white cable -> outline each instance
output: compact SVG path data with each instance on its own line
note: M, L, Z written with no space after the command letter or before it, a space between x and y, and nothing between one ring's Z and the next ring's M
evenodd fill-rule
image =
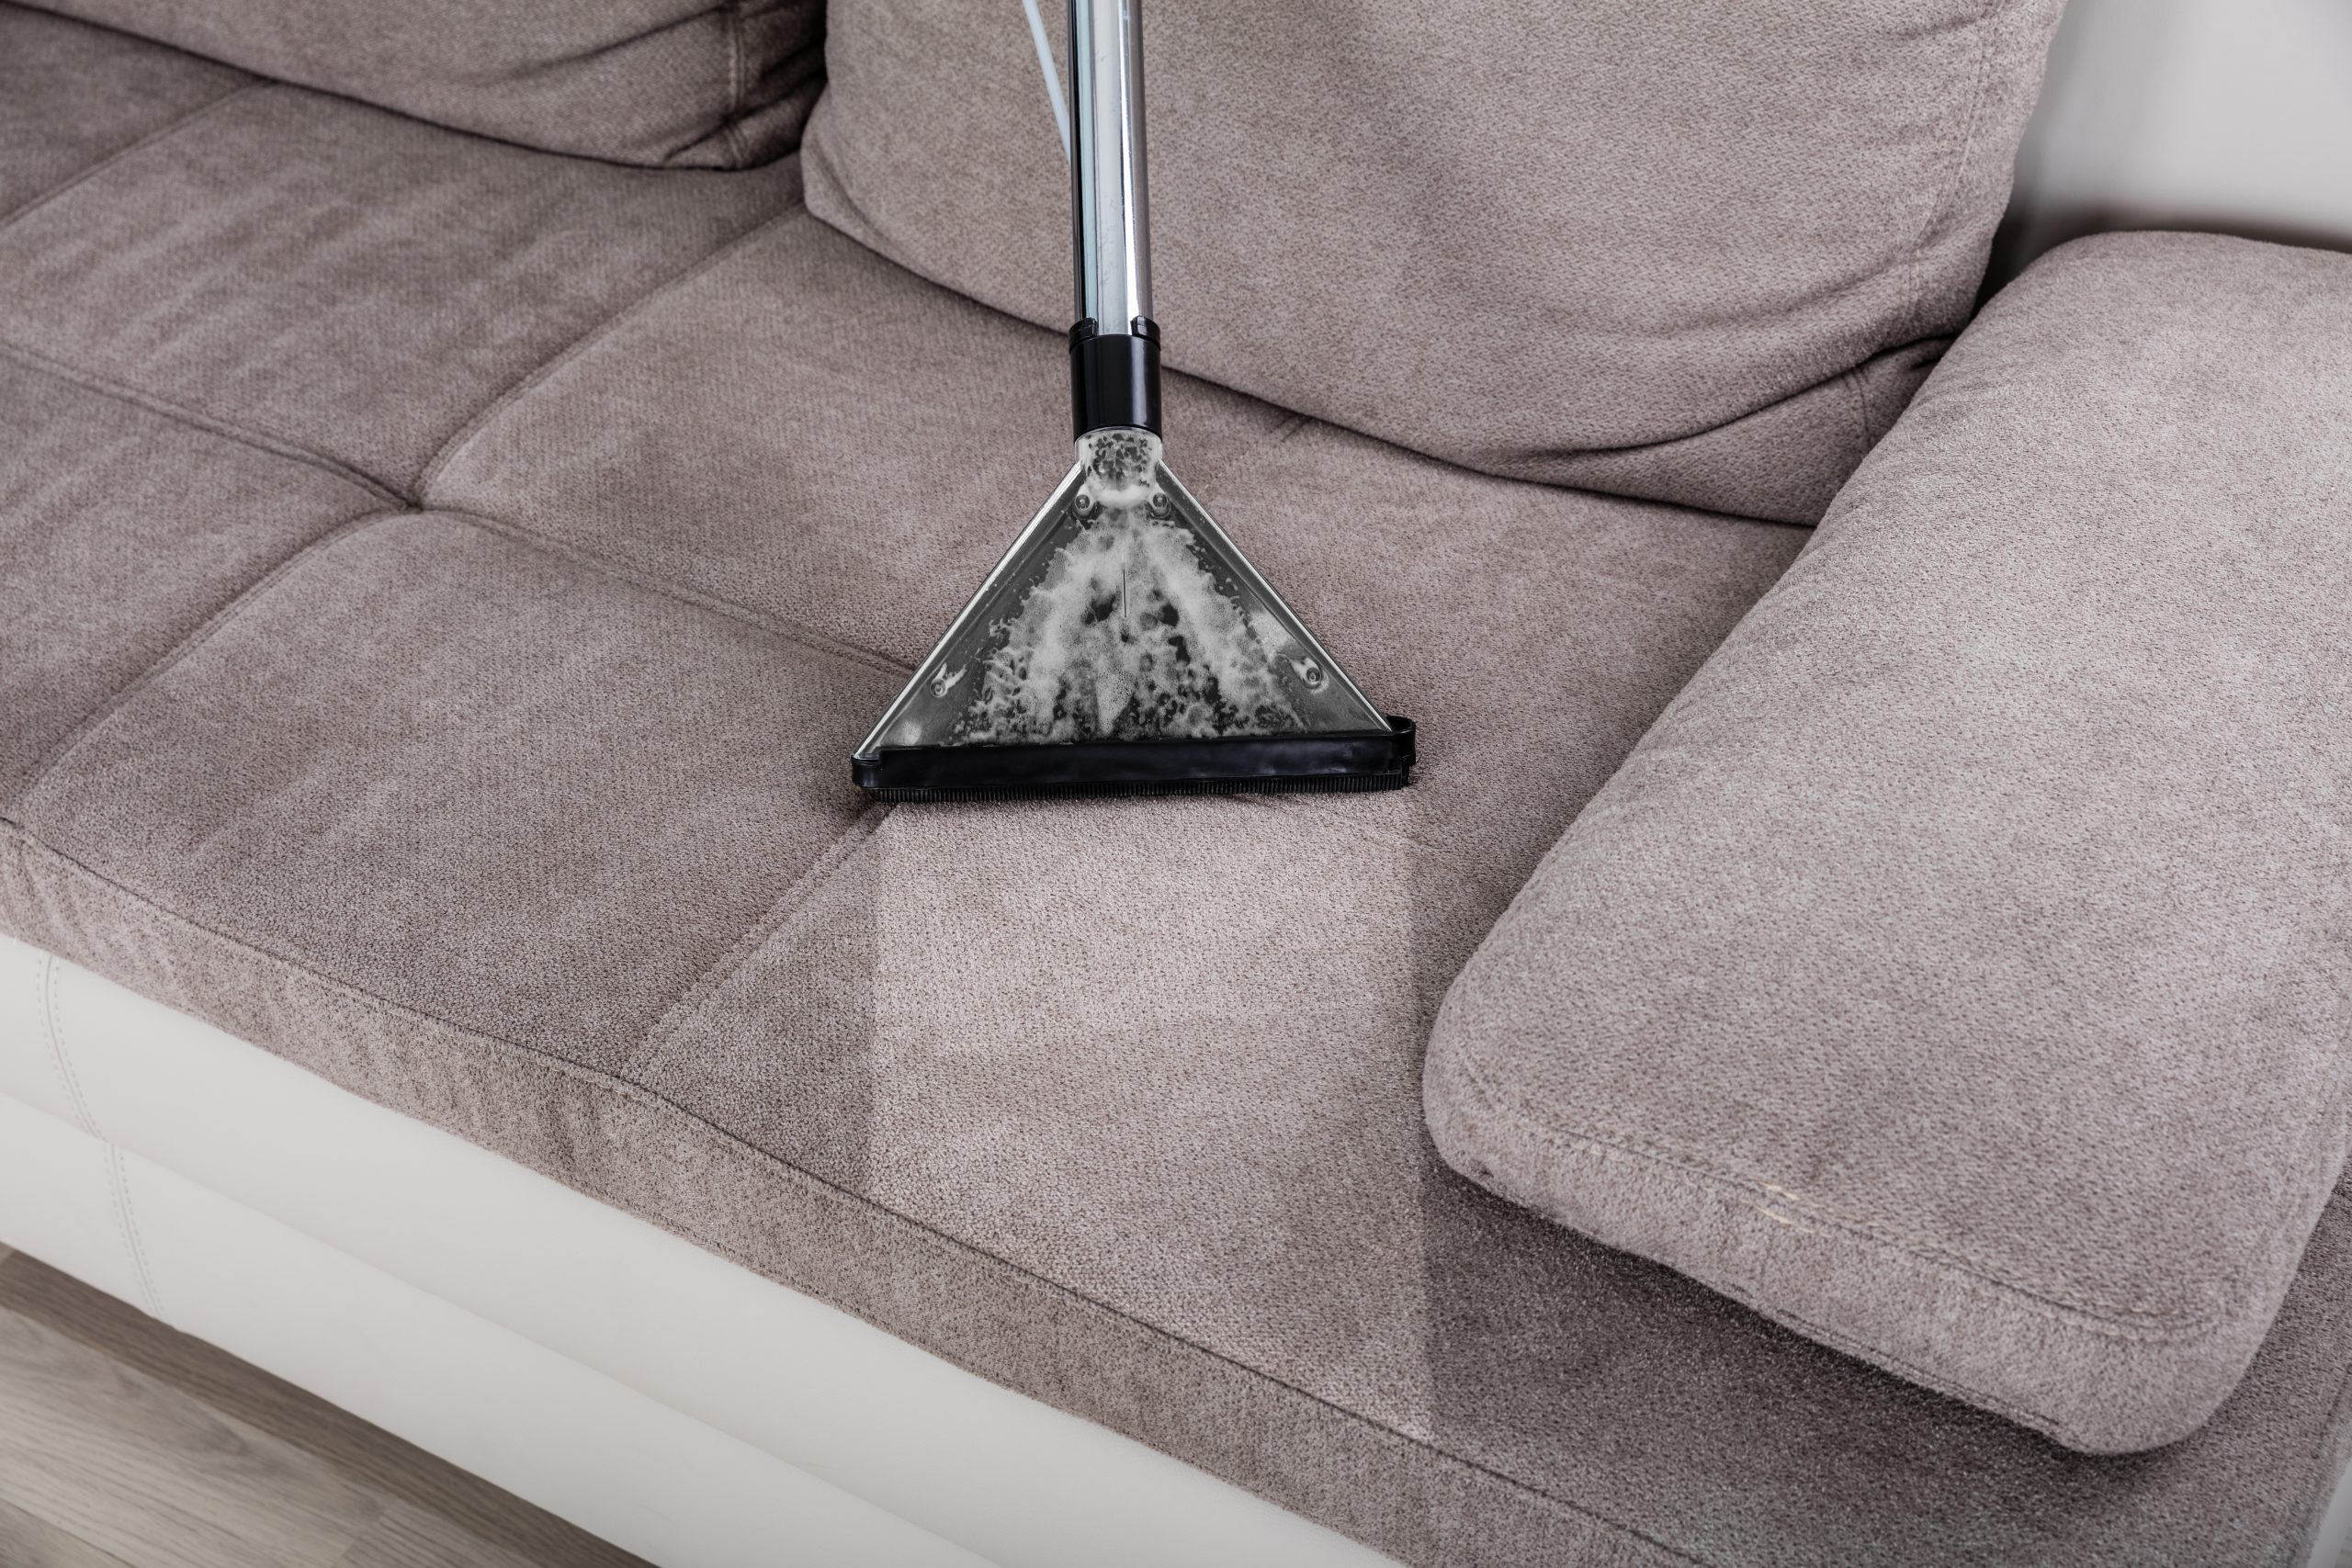
M1067 161L1070 158L1070 130L1068 110L1047 34L1035 0L1023 0L1029 28Z

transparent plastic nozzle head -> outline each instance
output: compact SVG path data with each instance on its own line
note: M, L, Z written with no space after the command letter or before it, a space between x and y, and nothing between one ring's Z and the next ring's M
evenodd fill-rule
M1224 533L1165 468L1157 434L1118 427L1080 437L1076 463L858 750L867 758L887 748L1242 737L1385 729L1387 724Z

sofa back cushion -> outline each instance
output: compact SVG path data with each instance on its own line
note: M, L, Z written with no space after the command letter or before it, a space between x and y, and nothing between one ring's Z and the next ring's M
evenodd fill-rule
M1812 522L1969 311L2060 0L1153 0L1144 8L1158 311L1169 363L1283 404L1487 471ZM924 276L1042 325L1069 323L1069 177L1022 8L941 0L831 0L827 47L830 87L808 129L809 205L820 216ZM1040 0L1058 51L1061 4Z
M538 148L648 166L743 167L791 151L821 82L822 0L573 0L560 5L521 0L29 0L34 6L141 35L266 75L342 95L441 124Z

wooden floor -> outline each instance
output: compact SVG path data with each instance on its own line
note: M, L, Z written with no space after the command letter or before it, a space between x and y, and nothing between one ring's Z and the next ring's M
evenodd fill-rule
M0 1247L0 1568L624 1568L639 1560L234 1358L185 1336L22 1255Z

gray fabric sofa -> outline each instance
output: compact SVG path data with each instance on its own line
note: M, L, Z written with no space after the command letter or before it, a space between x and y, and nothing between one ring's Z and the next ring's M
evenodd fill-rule
M1153 65L1172 457L1368 692L1420 725L1419 778L1400 795L886 809L849 786L846 754L1060 467L1059 159L1021 23L916 0L704 10L616 0L572 37L497 19L380 33L366 8L220 4L189 16L67 0L0 12L0 928L1065 1409L1092 1417L1413 1564L2290 1563L2348 1453L2352 1213L2336 1194L2345 1136L2345 582L2352 263L2239 242L2150 235L2070 247L1967 321L2053 5L1573 6L1564 16L1360 6L1331 15L1164 0Z

